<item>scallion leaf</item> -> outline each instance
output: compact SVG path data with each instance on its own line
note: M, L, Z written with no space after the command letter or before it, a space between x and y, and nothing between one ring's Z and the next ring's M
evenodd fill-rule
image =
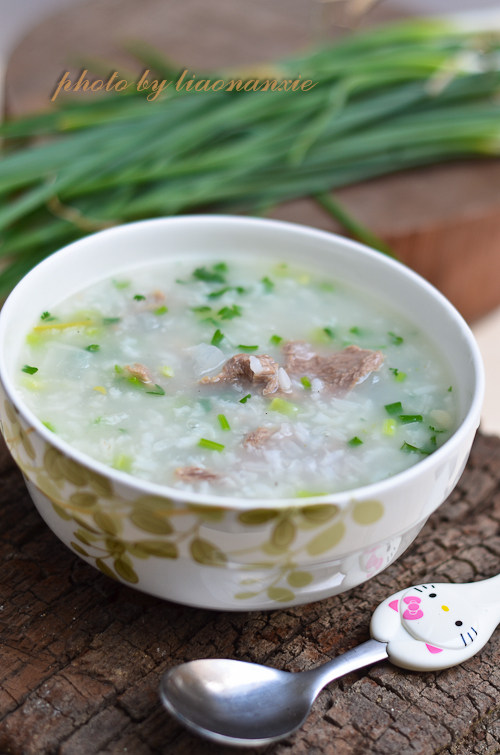
M221 429L225 431L229 431L231 429L228 421L225 415L223 414L218 414L217 416Z
M198 446L208 449L213 450L220 452L224 450L225 445L216 442L205 438L201 438L198 443Z
M227 292L231 290L231 289L230 285L216 291L212 292L208 294L208 298L218 298L225 294Z
M234 304L231 307L227 306L218 311L217 314L221 319L225 320L229 320L242 315L242 310L239 305Z
M245 404L251 397L251 394L246 394L244 397L239 400L239 403Z
M398 416L398 418L402 423L403 424L407 424L415 422L422 422L423 420L423 416L418 414L402 414Z
M392 415L396 415L401 413L402 409L402 403L400 401L389 404L386 404L384 407L387 413L392 416Z
M38 372L38 368L33 366L27 365L27 364L22 367L22 371L25 373L32 375Z
M361 445L364 443L363 442L358 436L354 436L348 441L348 445L352 447L356 447Z
M87 346L84 349L90 352L96 352L100 350L100 348L99 344L91 344Z
M275 397L271 402L269 406L270 410L278 412L288 416L293 416L299 411L298 407L285 399L279 397Z
M165 391L160 385L156 384L155 383L154 388L155 389L149 390L145 392L151 395L158 395L162 396L165 395Z
M397 368L389 368L389 371L392 372L394 377L397 382L401 382L405 381L407 377L406 373L401 371Z
M209 268L205 266L197 268L193 271L193 277L198 280L211 283L220 283L224 284L226 281L227 265L224 263L218 263Z
M219 346L222 341L224 338L224 336L220 329L216 329L216 330L213 335L211 341L211 345L218 346Z
M401 447L401 450L406 453L418 453L424 455L430 455L431 451L421 448L415 446L405 441Z
M392 344L395 345L399 346L400 345L404 342L404 338L398 335L393 332L388 332L388 335Z

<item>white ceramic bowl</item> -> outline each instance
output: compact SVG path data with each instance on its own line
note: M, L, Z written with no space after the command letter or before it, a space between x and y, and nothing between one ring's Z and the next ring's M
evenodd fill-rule
M2 432L14 458L24 474L33 501L48 525L67 546L106 574L153 595L194 606L231 610L271 609L320 599L349 589L383 570L408 547L428 518L454 488L464 468L479 421L483 392L483 374L479 352L468 326L453 307L439 292L405 266L347 239L303 226L274 221L227 216L190 216L146 221L117 227L87 237L50 256L29 273L10 295L0 315L0 364ZM170 255L202 253L227 259L265 249L280 258L311 267L368 289L385 298L430 336L450 365L459 405L459 428L443 446L408 470L375 484L318 498L269 501L202 496L150 483L107 467L70 447L42 424L24 403L15 386L14 367L23 336L41 312L94 281L131 266L162 260Z

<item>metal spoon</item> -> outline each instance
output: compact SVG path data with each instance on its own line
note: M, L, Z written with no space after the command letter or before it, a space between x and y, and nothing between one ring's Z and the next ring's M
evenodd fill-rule
M160 686L160 697L167 710L191 731L219 743L252 747L266 744L287 737L303 724L315 699L325 685L347 673L387 658L400 667L416 670L436 670L459 664L474 655L486 644L500 620L500 575L481 582L462 584L423 584L399 591L380 604L373 614L370 627L371 639L327 663L309 671L292 673L256 664L226 659L205 659L192 661L172 668L163 675Z

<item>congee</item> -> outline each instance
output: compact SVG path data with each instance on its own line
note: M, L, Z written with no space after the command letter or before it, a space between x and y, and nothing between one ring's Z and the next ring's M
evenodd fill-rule
M362 289L261 256L252 261L183 258L152 268L135 268L97 283L53 306L50 300L27 335L18 362L18 388L27 403L48 429L77 449L120 471L189 492L266 499L327 494L372 483L404 470L434 452L450 436L456 425L455 398L448 368L435 345L386 301L378 300Z

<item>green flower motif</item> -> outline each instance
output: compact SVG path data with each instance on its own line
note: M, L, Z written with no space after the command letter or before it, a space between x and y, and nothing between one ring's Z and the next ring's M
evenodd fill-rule
M33 428L24 429L19 418L17 410L12 403L5 398L4 406L6 417L9 423L4 423L6 432L6 441L16 461L21 468L24 469L24 463L18 451L19 444L29 459L34 462L36 455L35 450L29 436L33 432Z

